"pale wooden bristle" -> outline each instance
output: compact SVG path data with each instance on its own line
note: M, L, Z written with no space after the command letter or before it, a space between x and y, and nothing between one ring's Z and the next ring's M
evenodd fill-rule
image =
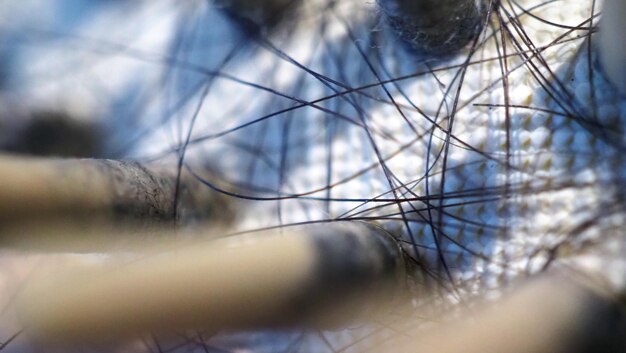
M141 225L164 225L193 220L212 218L227 222L232 219L231 209L219 194L203 184L183 169L178 187L176 166L169 168L145 165L135 162L92 159L52 159L20 157L4 155L0 157L0 171L3 181L0 187L0 227L4 228L21 223L30 224L60 219L66 222L73 219L84 224L97 221Z
M255 234L172 248L149 255L144 254L133 263L99 269L64 268L64 272L76 272L71 276L51 276L31 281L20 300L20 314L28 334L45 341L77 341L88 342L122 338L144 332L169 332L182 329L204 329L210 332L278 327L329 327L359 318L379 310L386 299L393 298L402 284L406 270L399 248L393 239L375 227L354 224L350 225L313 227L285 236Z
M624 96L626 96L626 44L624 38L626 31L626 2L621 0L605 0L602 13L599 36L600 59L607 78L617 87Z

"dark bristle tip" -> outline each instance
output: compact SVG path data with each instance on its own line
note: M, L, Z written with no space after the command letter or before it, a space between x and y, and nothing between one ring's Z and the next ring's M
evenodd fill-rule
M461 49L474 39L479 32L486 15L486 6L482 1L466 0L377 0L387 25L393 30L401 41L413 52L420 55L431 56L445 56Z
M16 131L8 136L0 136L0 149L7 152L37 156L61 157L97 158L104 155L104 141L106 137L102 127L98 124L81 119L62 112L49 111L33 112L30 116L25 116L22 122L13 127Z
M252 37L265 33L270 32L277 28L283 21L287 17L295 10L296 6L300 1L298 0L269 0L257 1L235 0L216 0L215 3L240 29L246 35Z

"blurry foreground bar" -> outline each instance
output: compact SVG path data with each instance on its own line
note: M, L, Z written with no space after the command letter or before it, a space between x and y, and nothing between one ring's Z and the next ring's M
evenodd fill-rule
M24 222L28 223L61 220L65 221L92 222L99 221L112 223L127 222L136 225L165 225L188 220L212 218L227 219L228 208L218 194L202 184L191 175L183 170L177 199L175 203L177 174L175 167L148 166L135 162L92 159L69 159L29 158L0 155L0 172L2 179L0 186L0 232L9 225Z
M599 37L600 59L605 73L607 77L620 91L626 97L626 0L605 0L600 24Z
M571 274L557 274L553 273L528 280L510 292L501 300L486 306L473 306L466 316L451 323L423 332L416 333L413 337L406 333L389 344L374 345L367 353L382 352L406 353L419 352L448 353L477 353L496 352L519 353L619 353L626 352L626 317L623 303L617 298L601 290L597 284L592 284Z
M444 56L462 48L472 40L478 34L485 19L487 4L482 0L377 0L389 26L395 31L399 38L418 54L430 56Z
M397 242L385 232L373 226L352 222L328 226L312 226L285 236L258 234L231 237L150 255L132 263L102 270L86 269L70 278L48 276L31 282L22 295L19 308L27 333L46 342L97 342L117 339L144 332L157 333L183 329L200 329L208 332L281 327L306 327L327 328L379 311L386 297L395 297L405 278L405 264Z

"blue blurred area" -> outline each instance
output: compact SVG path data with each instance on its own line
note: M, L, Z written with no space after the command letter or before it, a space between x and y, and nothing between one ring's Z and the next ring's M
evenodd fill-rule
M112 6L119 5L120 1L90 0L62 0L40 1L27 0L25 1L8 1L0 4L0 70L1 74L0 81L5 89L11 89L12 85L17 85L20 81L20 63L29 45L36 41L36 31L55 33L75 33L101 11L105 8Z
M23 120L21 116L40 111L60 111L99 123L108 136L109 157L118 157L130 154L136 142L154 129L154 122L167 122L176 109L168 105L175 105L195 94L204 76L178 69L168 64L168 60L184 60L210 68L223 60L224 51L217 45L207 45L218 41L224 45L230 45L231 37L223 32L225 21L205 2L150 1L28 0L4 2L0 4L0 103L0 121Z

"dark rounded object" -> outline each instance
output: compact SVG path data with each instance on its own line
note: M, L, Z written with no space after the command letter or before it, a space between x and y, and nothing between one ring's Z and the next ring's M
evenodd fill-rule
M98 126L89 122L80 121L61 113L51 112L38 112L31 117L21 126L17 127L13 134L0 144L0 149L10 152L39 156L62 157L73 157L84 158L101 156L104 138Z
M446 55L460 49L469 43L479 33L486 16L486 5L480 0L377 0L389 26L395 31L400 39L407 44L409 48L419 54L434 56Z

